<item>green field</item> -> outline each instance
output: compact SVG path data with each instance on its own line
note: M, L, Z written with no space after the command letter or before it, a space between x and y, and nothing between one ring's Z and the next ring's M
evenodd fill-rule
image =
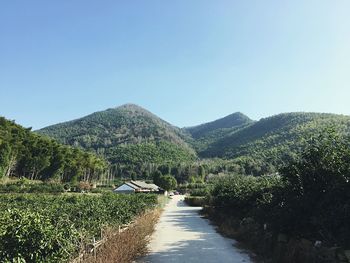
M108 227L115 227L128 223L148 209L157 206L157 195L120 195L114 194L92 195L79 194L75 195L22 194L1 194L0 199L0 254L1 262L67 262L77 256L83 246L93 240L101 239L102 230Z

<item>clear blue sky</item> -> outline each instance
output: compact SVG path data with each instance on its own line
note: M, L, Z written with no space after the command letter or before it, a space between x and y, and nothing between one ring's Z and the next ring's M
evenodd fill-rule
M36 128L84 116L90 113L126 103L135 103L148 109L168 121L179 126L188 126L222 117L236 111L240 111L255 119L283 112L300 111L311 111L350 114L350 1L346 0L277 0L273 1L195 0L124 0L102 1L78 0L41 1L13 0L0 2L0 114L25 126Z

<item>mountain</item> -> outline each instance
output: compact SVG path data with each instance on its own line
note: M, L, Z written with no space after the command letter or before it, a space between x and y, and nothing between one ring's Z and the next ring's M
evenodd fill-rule
M196 126L184 128L187 131L191 134L193 138L197 139L203 137L209 133L219 129L227 129L239 127L253 122L251 119L242 113L238 112L237 112L227 116L211 122L206 123Z
M167 162L181 162L195 159L195 153L185 140L187 136L182 130L170 124L148 111L139 106L132 104L126 104L121 106L103 111L97 112L79 119L50 126L37 131L37 132L54 138L63 143L86 149L91 150L103 155L112 162L135 163L141 163L148 162L152 163Z
M346 135L350 135L350 116L321 113L309 113L301 112L280 114L256 121L252 120L244 114L237 112L217 120L196 126L179 129L146 110L134 104L127 104L119 107L98 112L79 119L47 127L37 132L55 138L60 142L93 151L104 156L113 163L137 166L141 165L171 163L175 165L179 163L191 163L196 160L198 156L203 159L211 159L210 163L216 163L221 170L229 169L234 172L259 175L272 172L285 163L297 158L298 154L304 149L309 139L331 126L340 133ZM225 159L226 164L220 162L217 158Z
M200 152L202 151L210 145L221 139L238 130L241 129L254 122L254 121L245 115L239 112L237 112L227 116L211 122L206 123L196 126L184 128L184 130L191 135L192 139L190 142L195 149Z
M346 135L350 135L350 116L320 113L285 113L262 119L256 122L253 122L242 128L227 134L211 144L205 149L199 152L199 156L204 158L219 157L229 159L240 158L245 157L257 160L261 160L269 162L273 164L280 164L284 161L292 159L303 149L306 143L311 137L318 134L324 130L330 127L334 128L339 133Z

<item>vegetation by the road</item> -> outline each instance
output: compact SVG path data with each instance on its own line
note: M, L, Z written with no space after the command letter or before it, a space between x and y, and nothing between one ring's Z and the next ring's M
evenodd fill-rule
M271 233L283 233L291 236L308 238L312 240L320 240L332 246L336 244L350 247L350 152L349 141L338 135L333 131L327 131L309 141L307 147L298 159L281 169L279 176L269 176L257 177L236 175L217 179L210 194L210 206L215 212L211 214L221 215L225 218L231 218L233 226L239 227L249 222L249 226L253 228L256 234L263 232L264 224ZM252 237L252 233L245 233L245 237Z
M154 183L162 188L167 191L175 189L177 187L177 183L176 179L173 176L169 175L161 175L163 174L159 171L158 171L154 174L153 181Z
M106 235L105 237L107 241L97 250L96 256L92 255L83 261L87 263L104 263L108 262L129 263L134 261L141 256L145 255L148 251L149 238L153 232L161 212L159 208L154 210L149 211L136 218L134 223L131 225L123 232L116 234L113 229L106 231Z
M84 244L91 242L94 237L97 240L101 238L101 232L108 227L113 227L130 222L135 216L139 215L147 209L155 206L157 202L157 197L153 195L118 195L113 193L101 195L76 195L72 196L58 195L20 195L12 194L0 195L0 257L3 262L67 262L78 254Z

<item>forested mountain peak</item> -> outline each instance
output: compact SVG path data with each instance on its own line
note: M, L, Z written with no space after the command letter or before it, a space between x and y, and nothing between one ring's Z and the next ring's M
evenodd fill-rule
M215 130L220 129L232 128L236 128L240 126L248 124L254 122L249 117L240 112L236 112L219 119L213 121L196 126L184 128L194 137L192 138L198 138L203 136Z
M339 134L343 134L347 136L350 134L350 116L322 113L294 112L290 113L284 113L261 119L258 121L224 136L214 142L198 154L203 157L213 157L236 158L248 157L252 158L256 161L263 160L273 164L277 164L284 160L288 160L294 156L304 148L306 141L319 132L330 127L336 130Z
M136 104L132 103L126 103L119 106L117 106L113 109L122 109L129 110L140 111L144 111L149 112L149 111L142 107Z
M91 114L79 119L47 127L37 132L56 138L60 142L94 151L104 156L113 163L139 164L150 163L185 162L194 160L196 155L193 148L197 151L198 155L203 158L217 157L227 159L239 159L239 165L245 167L246 172L253 170L249 167L266 166L265 172L271 171L268 165L278 166L294 157L304 146L307 139L321 130L329 127L333 127L342 134L350 134L350 116L322 113L294 112L280 114L254 121L242 113L237 112L217 120L196 126L180 129L163 120L140 106L133 104L125 104L120 106Z
M169 147L176 152L182 151L194 156L195 154L193 150L185 141L186 136L182 130L168 123L140 106L133 104L125 104L115 108L111 108L104 111L99 111L79 119L62 123L44 128L38 131L38 133L44 134L52 137L63 143L80 147L105 155L109 159L115 159L116 148L118 147L118 155L132 145L141 145L149 150L154 151L159 145L168 149ZM119 159L114 161L120 161Z
M158 117L149 111L142 107L136 104L128 103L112 108L106 110L108 111L115 112L122 111L127 112L131 114L148 115L158 118Z

